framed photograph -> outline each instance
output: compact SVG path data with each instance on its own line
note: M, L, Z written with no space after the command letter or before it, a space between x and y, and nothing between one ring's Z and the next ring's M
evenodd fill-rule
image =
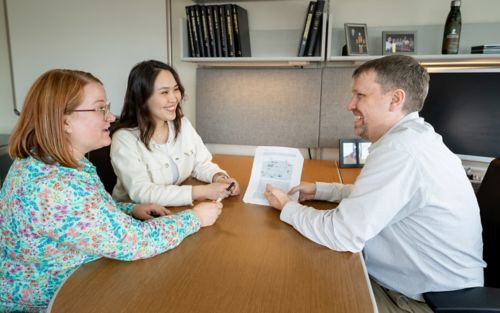
M359 167L358 156L358 150L357 139L339 139L339 167Z
M360 139L339 139L339 167L343 168L358 167L362 167L365 163L369 153L368 149L371 143Z
M368 55L367 38L367 24L363 24L345 23L344 25L346 37L346 41L347 51L348 55Z
M416 51L416 41L417 31L382 31L382 45L383 49L382 53L383 55L394 54L414 54Z

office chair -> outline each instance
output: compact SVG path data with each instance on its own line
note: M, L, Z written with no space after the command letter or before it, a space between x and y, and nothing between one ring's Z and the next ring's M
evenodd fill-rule
M442 292L429 292L424 294L424 299L432 310L437 313L468 312L472 313L495 312L500 312L500 250L495 244L500 238L500 158L496 158L490 164L477 193L477 197L480 209L481 220L483 228L483 258L487 264L484 272L485 276L485 287L468 288L454 291Z
M11 166L13 162L13 158L12 160L8 154L7 145L4 146L0 147L0 188L3 184L3 180L4 181Z
M113 168L111 164L110 153L110 146L108 146L89 152L87 155L88 160L96 167L96 171L104 186L106 191L111 194L115 185L117 181L117 178L114 172Z

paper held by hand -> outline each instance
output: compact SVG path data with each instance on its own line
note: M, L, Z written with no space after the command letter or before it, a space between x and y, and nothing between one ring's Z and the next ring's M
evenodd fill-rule
M252 172L248 186L243 199L244 203L249 203L263 205L270 205L264 195L266 184L270 184L275 187L287 192L293 187L300 183L302 169L304 160L300 151L295 148L267 146L259 146L256 150L252 168ZM291 197L298 200L298 192Z

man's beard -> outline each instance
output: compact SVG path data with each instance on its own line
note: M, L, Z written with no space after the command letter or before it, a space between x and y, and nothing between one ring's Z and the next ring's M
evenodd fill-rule
M367 126L368 125L364 124L359 127L355 127L355 131L356 135L357 135L363 139L368 140L368 131Z

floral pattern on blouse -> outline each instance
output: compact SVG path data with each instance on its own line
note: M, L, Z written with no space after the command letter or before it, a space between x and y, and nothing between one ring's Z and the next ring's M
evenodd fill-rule
M129 215L135 204L115 202L105 190L92 164L86 159L82 160L83 168L79 170L56 165L49 165L30 157L24 159L16 159L10 169L0 193L0 312L44 312L54 294L65 279L81 265L102 257L128 261L151 257L176 247L185 237L198 231L200 227L200 221L191 209L175 214L141 222Z

